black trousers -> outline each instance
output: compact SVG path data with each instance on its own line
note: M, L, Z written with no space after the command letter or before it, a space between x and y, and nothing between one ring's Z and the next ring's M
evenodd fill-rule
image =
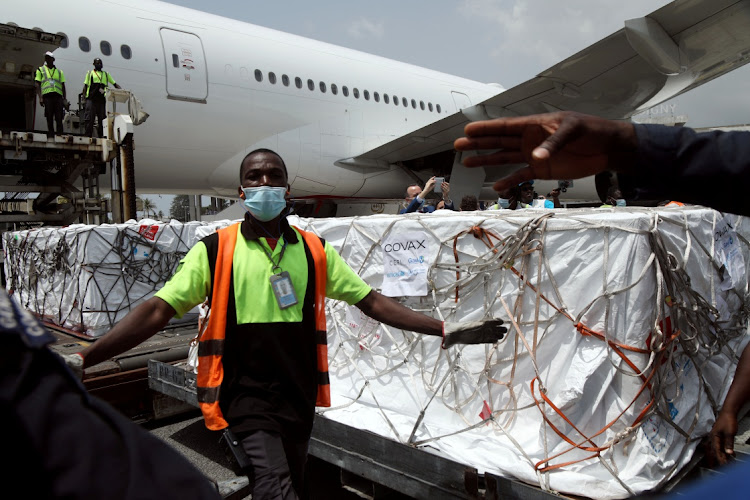
M86 99L84 116L85 128L85 134L89 137L93 137L93 132L94 118L98 118L97 129L98 137L103 138L103 124L106 117L106 101L103 99Z
M45 111L45 116L47 123L48 136L55 135L55 130L53 127L53 122L56 123L57 129L57 135L63 135L63 116L64 112L63 105L63 99L62 95L56 92L50 92L42 95Z
M244 470L250 480L253 500L296 500L300 498L305 498L304 483L309 440L302 442L294 442L283 439L277 432L258 430L244 437L241 442L243 448L252 465Z

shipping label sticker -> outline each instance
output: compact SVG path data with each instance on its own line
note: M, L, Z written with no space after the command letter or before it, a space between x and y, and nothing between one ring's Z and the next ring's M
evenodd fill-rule
M151 241L154 241L157 233L159 229L159 225L140 225L138 232L145 238Z
M383 252L384 274L382 289L382 294L390 297L407 296L427 296L427 279L430 262L430 252L427 235L423 232L410 232L406 234L391 235L380 244Z

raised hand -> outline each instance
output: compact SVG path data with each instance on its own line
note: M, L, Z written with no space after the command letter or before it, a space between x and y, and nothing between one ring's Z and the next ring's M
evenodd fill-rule
M497 192L531 179L576 179L593 175L608 169L622 168L618 156L635 151L637 144L635 130L630 122L609 120L593 116L570 112L552 113L474 122L465 127L466 137L457 139L453 144L458 151L481 150L500 150L490 154L483 154L466 158L462 162L469 167L527 163L528 165L497 181L493 187Z

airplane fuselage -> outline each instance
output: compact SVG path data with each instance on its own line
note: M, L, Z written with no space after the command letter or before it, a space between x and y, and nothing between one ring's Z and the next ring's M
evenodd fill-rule
M56 66L65 71L68 97L73 103L96 56L102 59L105 67L122 87L134 91L151 117L135 131L136 185L139 192L180 193L232 196L237 194L239 164L247 152L262 146L278 151L286 161L293 196L318 195L372 197L402 197L406 185L414 181L399 167L336 166L336 161L355 156L503 91L496 85L484 84L364 53L157 1L106 2L94 0L73 0L61 3L34 0L9 2L2 21L66 35L67 47L55 50ZM44 129L43 109L36 109L36 128ZM110 55L102 41L112 47Z

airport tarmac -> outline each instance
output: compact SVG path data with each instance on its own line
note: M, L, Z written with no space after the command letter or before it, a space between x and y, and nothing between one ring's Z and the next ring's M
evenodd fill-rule
M142 426L152 434L161 439L177 450L211 480L217 483L238 478L239 469L235 469L231 455L222 442L220 433L211 431L204 426L202 417L197 410L171 418L149 422ZM362 498L373 498L362 493L358 494L341 487L340 470L336 467L312 456L308 456L309 499L314 500L358 500ZM383 487L378 487L378 493L375 498L395 500L409 499L409 497ZM228 498L235 500L252 498L246 487Z

